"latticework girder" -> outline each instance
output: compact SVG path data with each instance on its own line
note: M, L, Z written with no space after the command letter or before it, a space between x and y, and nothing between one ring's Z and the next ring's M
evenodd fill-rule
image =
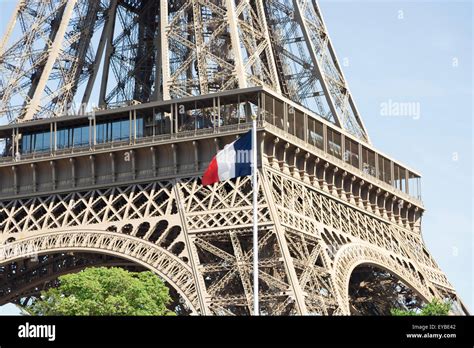
M252 311L252 264L251 201L250 178L244 178L220 183L210 187L202 187L196 177L142 185L136 185L0 202L1 234L4 244L1 265L32 255L76 251L89 252L116 256L154 270L176 289L191 310L202 313L249 315ZM262 313L271 315L306 313L326 315L349 314L351 310L348 286L353 268L366 263L388 270L421 296L423 300L448 297L457 302L454 290L423 246L421 235L380 216L368 213L346 202L333 198L321 189L317 181L312 186L266 165L261 172L259 245L260 262L259 271Z
M254 86L263 86L283 95L313 111L363 140L368 141L368 136L343 76L316 1L269 0L197 0L177 1L73 0L22 0L12 17L0 48L0 116L6 116L10 122L57 116L90 109L96 104L105 109L135 102L143 103L164 99L174 99Z
M420 178L416 173L373 149L336 57L316 0L182 0L178 1L108 0L21 0L16 9L0 47L0 115L12 122L26 122L3 127L5 157L0 160L0 269L9 275L0 284L0 301L24 301L42 289L56 285L58 275L93 265L114 264L152 270L160 276L181 300L180 313L231 315L252 314L252 186L248 176L203 187L199 178L217 149L246 131L253 113L257 116L259 127L258 247L260 257L258 274L261 312L266 315L316 314L325 315L387 313L388 304L372 294L383 288L391 304L405 306L407 302L395 300L409 290L417 295L416 305L434 298L453 300L453 314L466 312L457 294L424 245L420 229L423 205L408 186ZM89 117L66 118L26 123L34 119L63 115L76 102L91 103L95 97L102 110ZM75 133L77 129L90 131L84 144L58 142L59 131ZM50 136L46 148L33 148L20 139L37 134ZM106 138L97 136L99 127L123 127L127 134ZM40 255L40 265L27 261ZM380 306L369 305L371 298Z

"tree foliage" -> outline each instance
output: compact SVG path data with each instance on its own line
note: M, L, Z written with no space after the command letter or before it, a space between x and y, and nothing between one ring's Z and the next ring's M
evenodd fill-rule
M408 310L403 310L394 308L390 311L393 316L444 316L448 315L451 308L451 303L446 302L442 302L436 299L433 300L433 301L425 305L420 311Z
M56 315L75 316L79 315L90 316L134 316L143 315L147 316L176 315L171 311L167 309L166 305L171 302L168 289L161 279L151 272L130 272L121 268L113 268L100 267L96 268L87 268L80 272L59 277L60 285L55 288L51 288L41 294L41 297L26 308L27 312L33 315Z

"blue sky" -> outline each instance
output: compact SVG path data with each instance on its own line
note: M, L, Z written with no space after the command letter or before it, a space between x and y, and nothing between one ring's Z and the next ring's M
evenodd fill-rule
M423 237L429 249L470 310L474 310L473 291L473 229L472 184L473 52L473 6L471 1L354 1L320 0L320 4L331 39L341 63L348 62L343 68L351 90L373 143L377 148L419 171L423 175L422 194L426 210L422 224ZM420 117L395 116L389 117L381 115L381 104L390 102L416 102L420 107Z
M415 0L409 1L319 0L329 32L360 113L363 118L373 144L380 150L422 173L422 194L426 210L422 225L424 239L429 249L470 310L474 311L473 284L473 225L472 186L473 50L473 6L471 1L427 1ZM420 108L420 116L383 116L381 112L382 104L391 102L398 103L416 103ZM10 0L0 0L0 31L2 35L16 1ZM0 309L0 313L6 313L7 309Z

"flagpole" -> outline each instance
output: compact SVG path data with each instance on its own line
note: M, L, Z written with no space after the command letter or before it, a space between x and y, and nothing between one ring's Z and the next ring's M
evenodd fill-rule
M252 164L253 162L252 171L252 177L253 199L253 282L254 286L253 290L254 304L253 302L254 312L254 316L259 316L259 300L258 285L259 281L258 276L258 210L257 205L258 195L257 162L257 118L254 114L252 117Z

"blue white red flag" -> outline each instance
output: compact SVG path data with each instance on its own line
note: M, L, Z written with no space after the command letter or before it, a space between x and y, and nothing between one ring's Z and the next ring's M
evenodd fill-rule
M219 151L215 157L213 158L202 179L202 183L204 186L229 179L244 176L252 175L252 168L251 164L252 160L252 131L250 131L232 143L225 146L223 150Z

